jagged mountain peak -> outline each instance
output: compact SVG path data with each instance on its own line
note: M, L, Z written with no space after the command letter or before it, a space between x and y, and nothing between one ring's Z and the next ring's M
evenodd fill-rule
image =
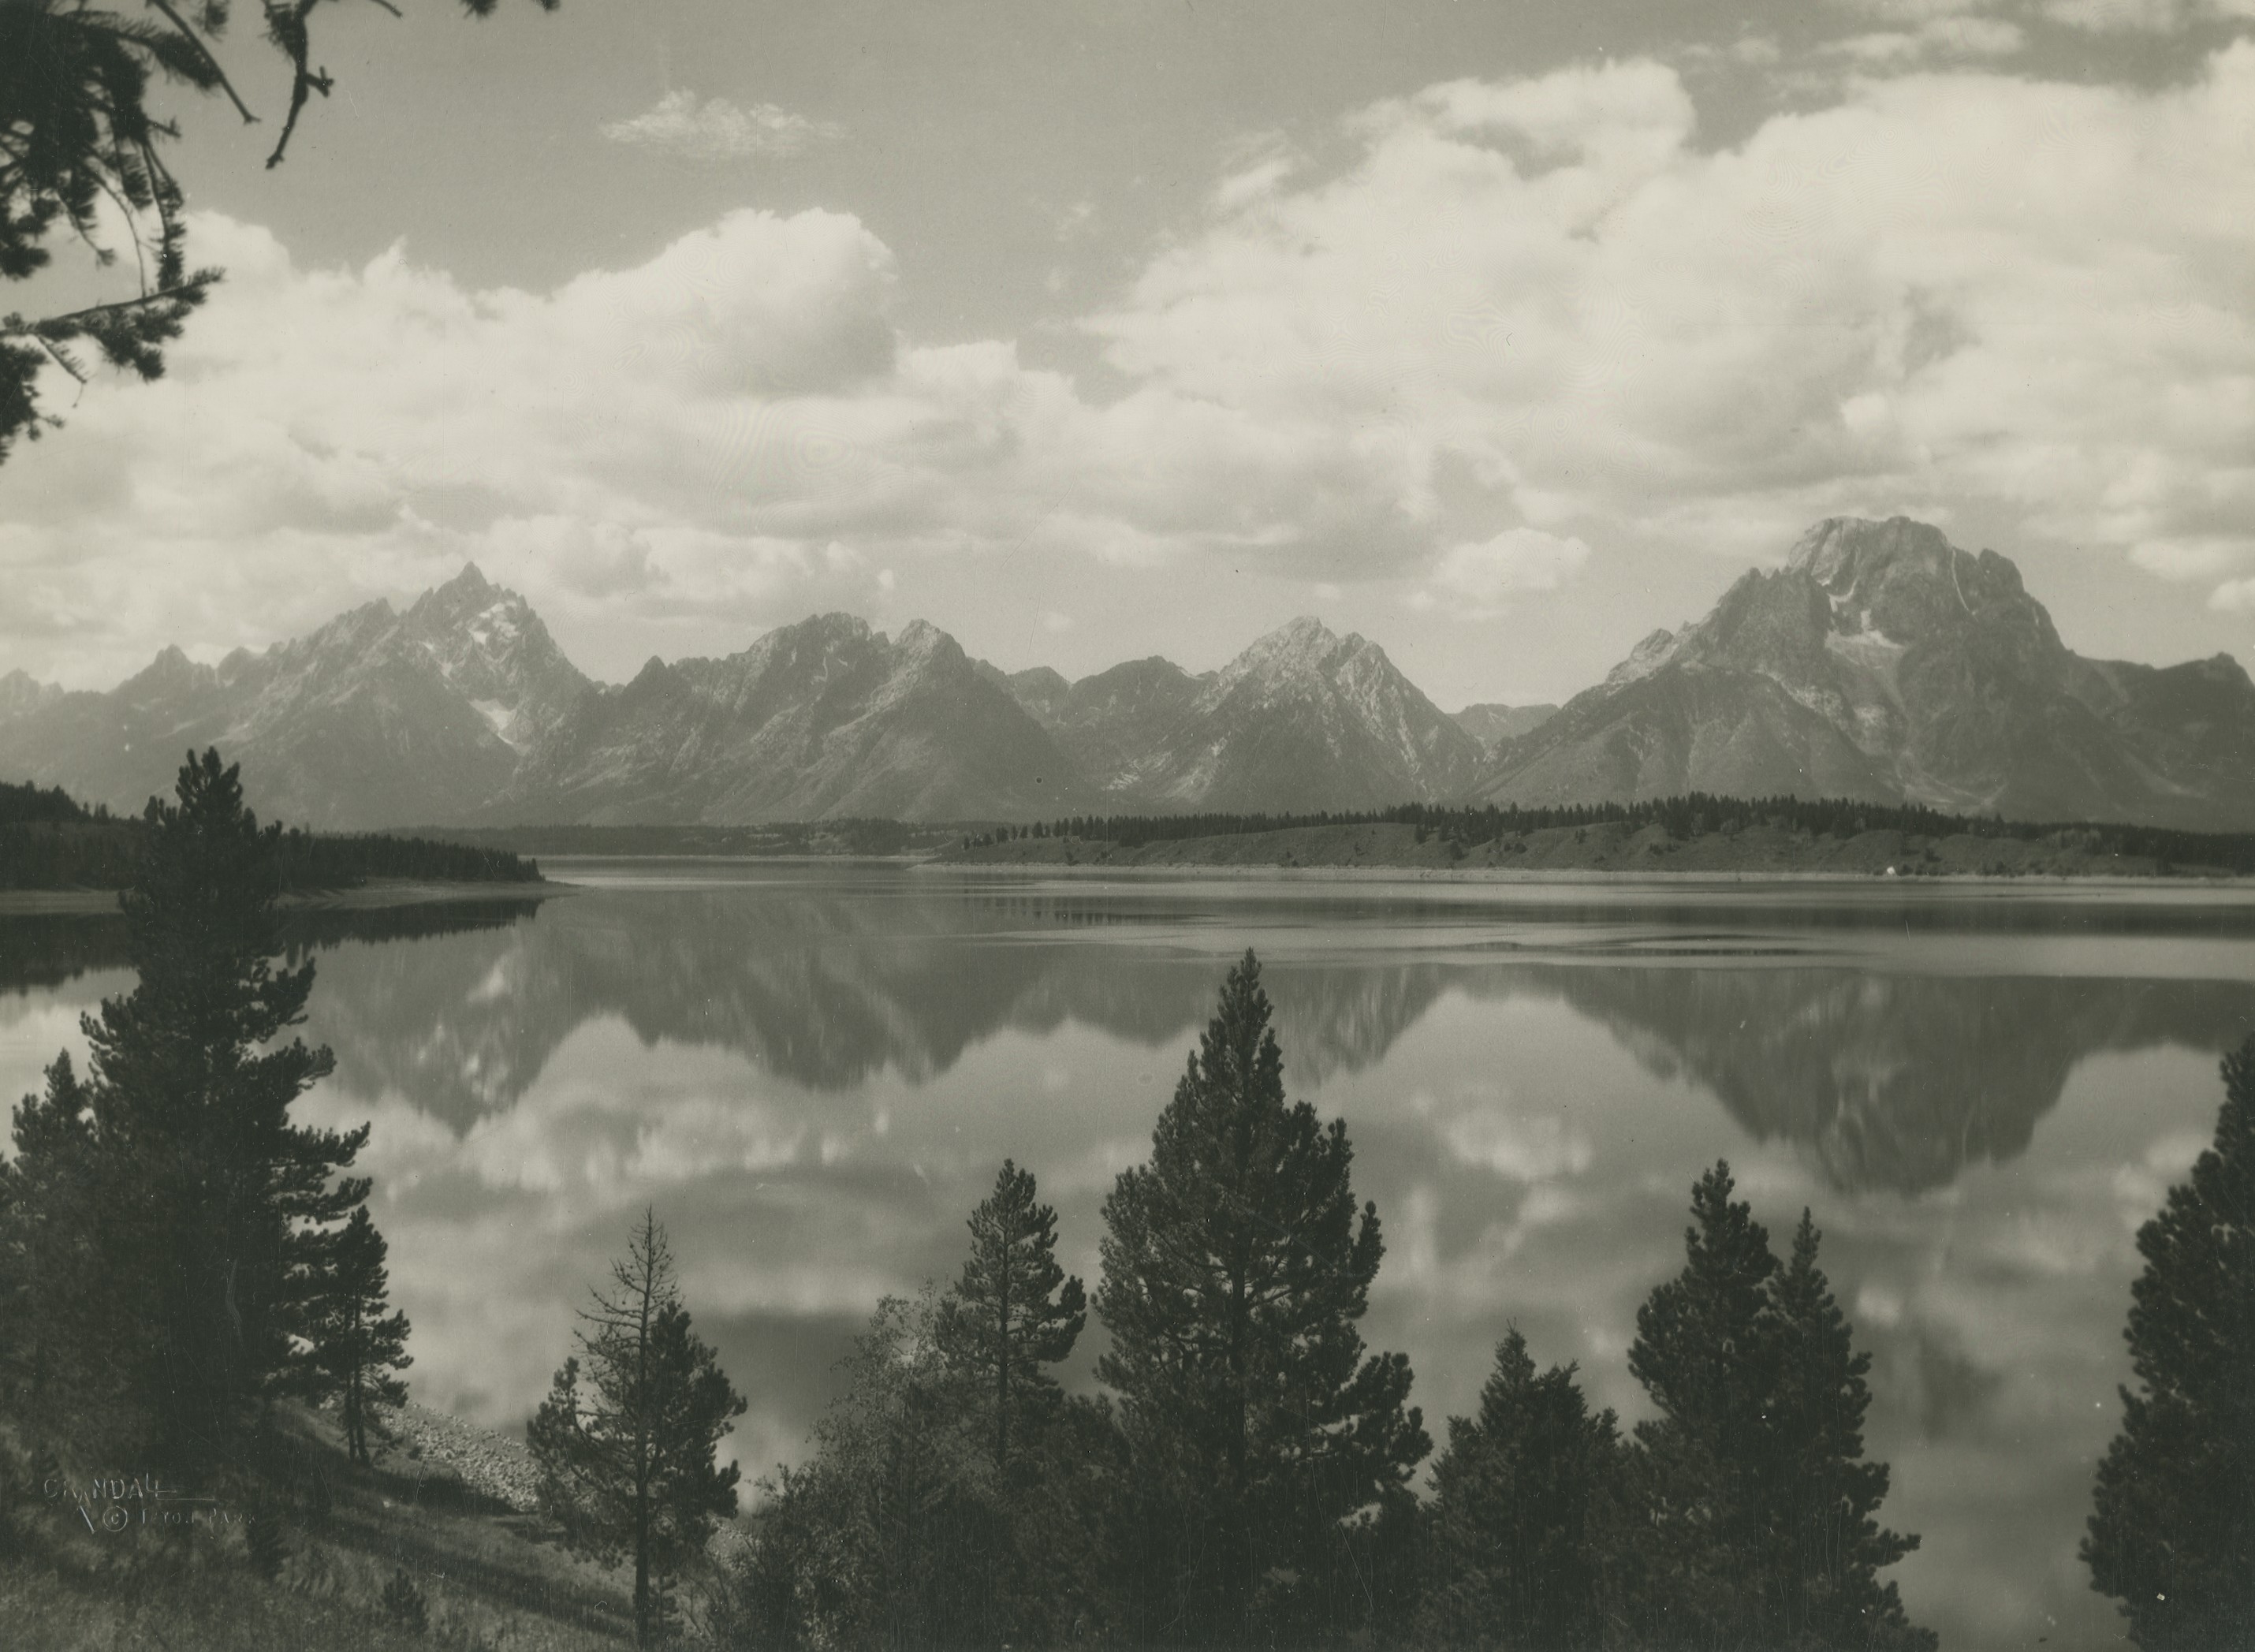
M1653 633L1597 687L1577 697L1536 735L1500 751L1479 795L1500 801L1591 801L1698 791L1745 797L1783 793L1893 798L2037 819L2124 819L2195 824L2233 820L2255 794L2255 699L2244 674L2091 662L2069 651L2011 560L1990 549L1969 554L1929 523L1830 517L1804 533L1775 572L1752 571L1733 583L1706 617L1675 634Z
M1250 679L1271 685L1332 676L1345 663L1373 652L1384 656L1359 634L1340 637L1318 618L1303 615L1257 638L1219 671L1209 692L1209 699L1226 696Z
M1937 527L1900 515L1882 520L1851 517L1828 517L1813 525L1789 551L1785 566L1790 571L1808 573L1830 589L1838 586L1844 573L1851 581L1858 572L1876 566L1907 562L1932 574L1946 575L1955 557L1962 555Z
M496 588L488 580L474 560L466 561L455 578L437 589L441 592L458 592L465 595L474 596L495 592Z
M897 650L914 656L929 657L961 657L962 651L955 638L928 621L920 618L910 621L902 629L892 645Z
M134 701L145 701L152 697L192 692L208 687L218 680L214 668L195 663L178 643L172 643L158 651L148 666L122 685L118 692Z
M876 635L868 622L856 615L836 610L809 615L806 619L775 628L770 636L796 638L822 638L835 637L856 640L868 640Z
M453 579L425 590L407 608L404 617L411 629L426 632L465 624L487 613L502 612L517 622L532 614L530 604L518 593L489 581L474 562L467 562Z

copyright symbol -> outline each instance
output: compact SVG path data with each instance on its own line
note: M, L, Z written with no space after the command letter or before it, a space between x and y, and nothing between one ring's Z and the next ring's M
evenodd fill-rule
M130 1518L126 1510L117 1505L107 1509L102 1518L102 1523L106 1529L112 1532L122 1531L130 1522Z

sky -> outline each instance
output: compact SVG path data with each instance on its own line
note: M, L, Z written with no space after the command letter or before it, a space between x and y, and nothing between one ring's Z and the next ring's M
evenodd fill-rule
M315 54L335 75L277 169L263 166L285 89L278 61L246 30L222 52L263 124L243 128L222 102L170 93L195 260L228 271L157 383L51 383L66 425L0 466L0 664L74 687L109 687L172 642L204 659L293 636L364 601L405 601L470 562L529 597L583 670L623 681L645 658L733 653L772 626L841 608L888 630L924 617L997 664L1086 673L1155 652L1205 670L1297 614L1372 637L1441 705L1561 699L1595 681L1645 633L1681 624L1826 515L1911 515L2013 558L2078 651L2158 663L2226 651L2255 664L2255 0L1751 0L1743 5L1293 1L772 5L762 0L509 0L487 22L421 0L325 17ZM16 309L105 291L85 254L67 250Z

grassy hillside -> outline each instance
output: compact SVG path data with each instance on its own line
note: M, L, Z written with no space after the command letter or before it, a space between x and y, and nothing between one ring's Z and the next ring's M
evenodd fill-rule
M270 1581L253 1571L240 1524L204 1525L175 1543L137 1522L142 1503L131 1498L88 1504L95 1526L110 1506L126 1511L123 1531L95 1533L70 1499L26 1498L0 1528L0 1642L44 1652L117 1652L160 1646L176 1652L403 1652L435 1648L515 1652L591 1652L631 1645L630 1579L573 1560L547 1536L530 1511L530 1471L522 1444L411 1406L398 1422L401 1442L373 1471L350 1466L331 1419L300 1409L285 1413L288 1504L281 1517L285 1557ZM422 1609L420 1630L395 1578L404 1573Z
M1768 824L1673 835L1664 826L1615 822L1503 833L1479 842L1443 829L1394 823L1346 823L1166 840L1134 845L1097 838L1045 836L954 846L936 859L944 864L1120 868L1392 868L1430 871L1743 875L2136 876L2225 873L2228 865L2176 862L2115 850L2101 834L2070 828L2027 838L1872 830L1838 835Z

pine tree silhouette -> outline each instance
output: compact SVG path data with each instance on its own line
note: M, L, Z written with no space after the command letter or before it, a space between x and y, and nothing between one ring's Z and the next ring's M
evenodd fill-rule
M337 1397L350 1458L364 1466L371 1460L366 1440L371 1405L398 1407L406 1400L406 1386L393 1374L412 1364L404 1348L410 1325L404 1312L388 1310L387 1244L363 1206L355 1211L344 1229L334 1236L327 1258L326 1291L313 1324L312 1360L319 1373L318 1388Z
M960 1276L941 1306L938 1342L952 1365L980 1378L994 1405L994 1462L998 1473L1008 1474L1013 1413L1057 1390L1044 1367L1067 1359L1086 1320L1081 1281L1067 1277L1055 1258L1056 1213L1037 1201L1035 1177L1006 1159L990 1195L968 1219L973 1244Z
M1864 1461L1861 1424L1868 1404L1868 1357L1852 1351L1852 1332L1816 1262L1820 1235L1804 1211L1789 1263L1781 1270L1748 1204L1732 1201L1730 1167L1720 1161L1695 1185L1684 1270L1656 1289L1640 1310L1629 1367L1660 1408L1661 1417L1637 1425L1632 1496L1642 1506L1638 1552L1629 1557L1629 1607L1636 1637L1653 1645L1790 1645L1796 1648L1931 1648L1935 1637L1907 1621L1894 1586L1876 1574L1916 1546L1916 1539L1879 1529L1873 1516L1887 1489L1887 1466Z
M2097 1471L2095 1508L2082 1549L2095 1589L2117 1599L2132 1640L2148 1652L2173 1652L2255 1644L2255 1038L2223 1061L2225 1093L2212 1143L2136 1237L2146 1267L2135 1284L2125 1332L2139 1389L2122 1388L2124 1423Z
M1499 1347L1475 1418L1451 1418L1448 1446L1435 1466L1425 1557L1427 1584L1416 1621L1418 1642L1438 1647L1577 1649L1599 1644L1605 1624L1601 1580L1621 1448L1613 1412L1590 1413L1570 1365L1538 1373L1521 1334L1514 1327Z
M132 1192L46 1213L81 1235L95 1276L78 1301L55 1304L46 1346L75 1347L84 1360L111 1374L120 1402L107 1448L145 1448L155 1466L182 1480L208 1480L252 1463L263 1401L301 1387L309 1376L303 1348L322 1282L326 1229L365 1200L367 1179L344 1176L369 1132L314 1130L291 1122L292 1104L332 1068L330 1053L280 1037L299 1023L314 980L313 964L279 970L277 828L262 828L244 805L238 772L209 750L180 769L172 805L151 799L137 882L122 896L137 986L81 1023L92 1050L88 1079L54 1087L35 1118L20 1115L15 1188L87 1185Z
M1122 1173L1105 1206L1104 1279L1096 1306L1113 1339L1097 1374L1120 1397L1151 1545L1142 1559L1143 1632L1155 1639L1238 1643L1307 1635L1324 1569L1341 1562L1344 1521L1403 1484L1430 1446L1417 1410L1405 1405L1412 1374L1402 1354L1366 1355L1357 1327L1383 1251L1374 1206L1356 1207L1350 1183L1352 1152L1343 1122L1323 1126L1308 1103L1288 1103L1258 961L1249 951L1224 983L1218 1010L1156 1128L1150 1163Z
M1853 1350L1851 1329L1816 1261L1821 1239L1809 1210L1803 1209L1788 1262L1771 1279L1771 1334L1775 1339L1776 1383L1769 1421L1776 1445L1769 1466L1784 1542L1774 1547L1777 1617L1790 1645L1816 1648L1924 1648L1935 1645L1934 1634L1909 1625L1893 1581L1881 1582L1876 1573L1918 1548L1919 1539L1880 1528L1874 1517L1890 1487L1888 1465L1865 1460L1862 1424L1871 1400L1866 1381L1871 1356Z
M734 1513L738 1466L716 1467L713 1452L721 1433L748 1407L720 1370L713 1349L696 1337L678 1292L670 1248L653 1213L647 1210L624 1258L614 1263L611 1291L595 1291L577 1337L581 1354L566 1360L528 1429L528 1443L540 1476L539 1505L573 1552L609 1565L630 1559L634 1569L633 1607L637 1646L657 1645L670 1626L670 1581L703 1547L717 1519Z

